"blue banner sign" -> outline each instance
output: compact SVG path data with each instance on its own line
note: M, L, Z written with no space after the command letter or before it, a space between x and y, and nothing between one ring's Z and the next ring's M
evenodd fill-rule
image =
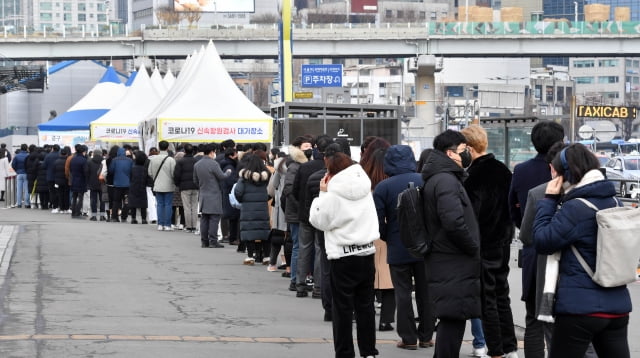
M315 64L308 64L308 65L302 64L302 87L342 87L342 80L343 70L341 64L323 64L319 65Z

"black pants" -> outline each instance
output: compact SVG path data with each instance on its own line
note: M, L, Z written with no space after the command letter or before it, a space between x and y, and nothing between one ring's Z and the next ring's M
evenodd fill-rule
M585 316L563 315L556 315L551 348L549 358L583 358L591 341L595 350L599 357L629 358L630 354L627 335L628 331L629 316L611 319Z
M50 204L49 191L45 191L47 192L39 192L38 194L40 202L40 209L48 209Z
M122 221L126 221L128 214L128 208L125 200L128 193L129 187L114 187L113 193L114 193L113 205L112 214L112 218L117 219L119 213Z
M84 197L84 192L72 192L72 202L71 207L72 213L72 217L78 217L82 216L83 201Z
M333 296L332 312L333 320L333 334L335 354L335 358L354 358L355 354L353 343L352 324L353 315L355 314L356 324L357 340L360 356L379 355L375 347L376 339L374 296L374 282L375 276L374 255L366 256L350 256L330 261L331 269L331 284Z
M458 358L460 355L460 350L465 330L466 322L465 320L460 320L440 319L437 329L437 336L435 348L434 358Z
M325 311L332 314L332 302L333 298L331 286L331 266L327 257L325 245L324 232L319 231L319 235L320 257L320 268L321 272L320 285L321 291L322 305Z
M58 188L55 187L55 183L54 181L50 181L48 182L49 194L49 198L51 205L49 206L53 209L54 209L58 208L59 203L58 194Z
M416 344L418 341L423 342L427 342L432 339L435 327L435 320L433 312L433 307L429 299L427 279L424 261L400 265L390 265L390 270L392 282L394 286L395 296L397 311L396 329L398 334L404 343L409 344ZM415 282L415 295L417 311L420 321L417 327L416 326L412 300L412 290Z
M201 243L205 246L212 245L216 245L218 242L217 235L218 227L220 219L220 215L214 214L208 214L202 213L200 221L200 229Z
M536 309L535 300L535 294L530 294L525 301L525 307L526 311L525 318L524 351L525 357L530 358L545 358L544 326L542 321L537 320L535 316Z
M270 242L267 240L253 241L255 240L245 241L248 257L254 258L261 263L264 258L270 256Z
M140 212L141 219L142 221L146 221L147 217L147 208L139 208ZM136 214L137 208L129 208L131 220L132 222L136 220Z
M65 211L70 209L70 189L67 183L62 185L59 185L58 190L58 203L59 203L58 207L60 211Z
M376 293L378 300L381 304L380 313L380 323L390 323L395 322L395 314L396 306L394 289L378 289Z
M510 303L508 278L509 272L510 245L501 247L482 249L482 260L482 321L484 336L488 350L487 354L490 356L500 356L517 350L517 340L515 334L513 319Z

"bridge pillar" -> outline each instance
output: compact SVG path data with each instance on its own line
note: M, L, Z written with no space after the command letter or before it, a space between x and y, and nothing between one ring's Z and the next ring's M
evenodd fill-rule
M436 106L435 73L442 70L442 66L434 55L419 55L414 61L414 67L409 70L416 73L416 118L411 125L411 129L410 133L412 138L420 141L420 147L423 149L432 147L433 138L443 130L443 125L441 121L436 119Z

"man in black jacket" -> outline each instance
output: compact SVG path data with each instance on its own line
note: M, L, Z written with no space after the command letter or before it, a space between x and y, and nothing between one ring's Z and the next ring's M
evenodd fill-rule
M425 258L428 286L434 310L434 316L440 320L438 325L435 355L440 358L448 358L459 357L461 345L465 329L466 320L481 317L480 282L480 243L479 232L473 208L462 183L465 173L463 168L471 165L471 157L468 151L465 138L460 132L447 130L434 138L433 145L434 149L428 157L422 171L422 177L425 183L423 194L424 212L427 235L432 239L432 250Z
M45 156L44 163L44 167L46 171L46 176L47 182L49 189L49 198L51 205L52 213L59 213L58 204L58 189L55 184L55 169L54 164L56 160L60 154L60 147L57 143L52 146L52 151Z
M320 246L315 234L315 230L309 222L309 210L304 210L301 206L298 212L298 217L300 225L299 238L299 247L296 278L296 288L297 292L296 297L307 297L309 287L306 282L306 277L309 272L314 272L314 277L319 278L321 273L319 262L314 263L313 250L314 244L316 252L320 252ZM314 173L324 168L324 152L327 147L333 141L326 135L319 135L316 141L316 147L317 153L312 161L302 164L299 168L294 180L292 193L296 200L301 204L305 203L307 182L309 177ZM318 280L318 286L320 286L320 280Z

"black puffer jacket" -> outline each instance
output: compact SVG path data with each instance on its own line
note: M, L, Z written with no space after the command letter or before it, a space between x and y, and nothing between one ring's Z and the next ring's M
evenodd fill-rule
M425 259L429 288L434 305L434 313L437 318L464 320L481 317L480 282L481 264L479 251L480 245L479 232L473 208L461 181L465 174L462 168L440 151L434 150L429 156L423 169L422 176L425 183L423 195L425 221L428 235L433 241L432 251Z
M39 158L36 160L37 175L35 185L35 191L39 193L45 193L49 191L47 179L47 171L44 164L45 154L46 153L42 152L38 154Z
M194 166L197 161L191 154L185 155L180 159L176 161L176 166L174 170L174 183L180 191L187 190L197 190L198 186L195 184L193 176L194 170Z
M34 188L34 185L38 175L38 168L40 160L40 153L34 151L29 154L26 159L26 169L28 184L29 193L31 193Z
M99 174L102 170L102 162L103 158L101 154L97 152L95 152L90 160L87 161L87 167L88 177L87 186L89 190L101 190L101 184L99 180Z
M135 164L131 170L131 177L128 196L128 206L131 208L143 208L143 209L148 207L147 192L147 170L144 165Z
M270 229L268 206L269 197L267 191L267 186L270 176L268 171L264 171L260 173L252 172L242 169L239 171L239 179L234 192L236 198L242 205L240 216L240 235L242 241L267 240Z
M64 186L62 185L68 186L68 181L65 174L65 167L66 161L68 157L67 155L61 155L54 163L54 180L55 184L59 185L60 186Z

